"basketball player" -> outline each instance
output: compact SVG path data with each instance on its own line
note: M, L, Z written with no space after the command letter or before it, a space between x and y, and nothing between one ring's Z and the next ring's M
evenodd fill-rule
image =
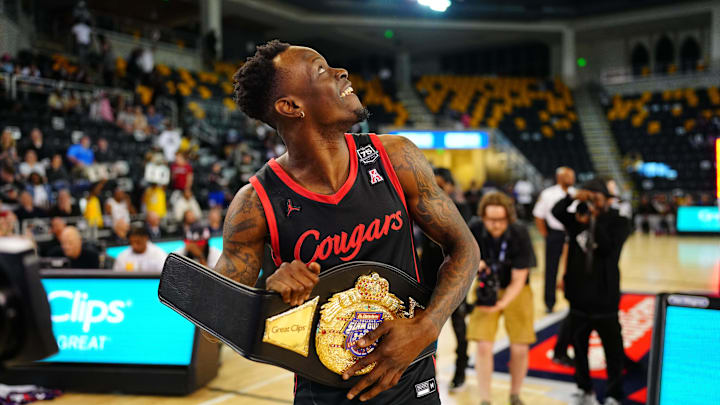
M453 202L437 187L432 170L420 151L405 138L395 136L355 135L343 134L353 125L369 115L353 91L346 70L329 67L324 58L314 50L273 40L259 48L234 75L236 102L246 114L275 128L287 147L287 153L267 163L236 195L228 210L223 233L224 250L214 270L243 284L254 285L260 270L264 244L269 241L278 270L267 279L267 289L279 292L287 304L298 305L308 299L321 271L345 262L368 260L390 264L423 283L427 277L418 271L412 239L412 221L416 221L428 235L442 246L447 256L437 273L437 279L428 308L415 318L386 321L355 344L363 349L383 338L370 354L358 361L342 375L346 379L375 361L377 366L348 391L325 386L297 376L295 383L295 404L337 404L364 401L375 404L440 404L435 378L434 359L428 358L408 367L422 349L436 341L442 326L465 296L479 264L479 249Z

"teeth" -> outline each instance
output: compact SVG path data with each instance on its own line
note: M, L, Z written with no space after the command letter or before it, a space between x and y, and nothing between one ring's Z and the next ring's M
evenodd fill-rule
M352 87L348 87L345 91L342 92L340 96L343 97L345 97L350 94L354 91Z

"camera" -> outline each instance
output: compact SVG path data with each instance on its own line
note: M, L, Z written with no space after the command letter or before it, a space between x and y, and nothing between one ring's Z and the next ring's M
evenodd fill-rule
M0 238L0 370L3 366L40 360L57 352L58 348L52 329L50 310L47 296L39 277L39 261L28 240L17 237Z
M476 306L492 306L496 305L499 286L499 282L498 273L500 269L500 263L489 263L490 270L489 272L481 273L478 278L476 290Z

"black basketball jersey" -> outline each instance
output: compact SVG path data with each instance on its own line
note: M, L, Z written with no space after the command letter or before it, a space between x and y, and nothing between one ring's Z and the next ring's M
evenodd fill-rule
M305 263L316 262L325 270L346 262L365 260L389 264L407 273L419 282L422 282L417 266L412 236L412 225L406 206L402 188L379 138L373 134L354 135L346 133L345 137L350 154L350 167L348 179L334 195L315 194L295 182L273 158L249 180L262 202L268 225L273 258L276 265L297 259Z
M318 262L323 272L339 264L355 261L373 261L389 264L410 275L420 283L425 281L418 270L412 235L412 225L402 188L382 143L375 134L345 134L350 156L350 167L348 179L334 195L325 195L314 193L297 184L273 158L249 180L261 200L268 226L273 260L276 265L298 259L305 263ZM439 404L439 396L436 389L434 358L426 358L408 368L396 386L382 393L366 404L410 403ZM356 404L358 400L349 401L344 397L349 389L336 389L296 376L294 404Z

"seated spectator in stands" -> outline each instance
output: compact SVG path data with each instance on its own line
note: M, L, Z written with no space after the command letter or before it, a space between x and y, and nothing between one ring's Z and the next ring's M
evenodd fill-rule
M222 236L223 231L222 212L220 207L214 207L209 211L208 218L208 225L212 237L217 236Z
M83 21L78 21L73 26L71 30L74 36L75 53L78 57L81 63L84 64L88 62L88 54L91 41L92 29Z
M45 257L50 256L51 252L57 251L61 249L60 236L63 231L66 227L66 223L64 219L59 217L52 217L50 224L50 232L52 236L51 240L39 243L38 244L38 255Z
M176 252L177 253L188 257L208 267L213 268L217 262L221 254L220 250L209 246L210 232L209 228L200 224L193 216L192 211L187 211L186 220L184 224L185 246Z
M113 158L114 153L111 151L109 149L108 141L104 138L100 138L97 143L94 153L95 161L99 163L111 163L117 160Z
M128 105L123 108L125 109L120 109L117 115L116 125L121 128L125 132L129 134L133 132L134 116L133 109L132 111L132 106Z
M12 58L9 53L4 53L0 59L0 72L5 73L12 74L14 70L14 65L12 59Z
M0 237L16 235L17 234L16 229L18 222L16 217L14 213L3 206L0 210Z
M11 131L9 128L5 128L0 136L0 160L4 160L12 162L14 164L18 162L18 157L15 142L15 140Z
M22 222L23 220L42 217L46 217L48 213L40 208L34 206L32 196L28 191L24 191L20 193L19 202L19 207L15 210L15 214L18 220L18 221Z
M90 110L89 115L90 119L97 121L103 121L111 123L115 122L113 111L109 100L105 92L100 92L90 106Z
M142 203L143 211L149 214L151 212L157 215L161 219L167 215L167 206L165 190L163 186L156 184L151 184L145 191L142 198Z
M176 221L182 221L187 211L191 211L197 219L202 216L202 211L199 204L192 193L192 189L188 187L183 191L182 195L173 202L173 215Z
M161 273L167 253L153 243L149 241L149 232L143 227L134 226L128 233L130 248L125 250L118 255L113 266L113 271L144 272L152 272Z
M106 182L105 180L101 180L92 186L87 201L84 214L83 214L89 226L101 228L104 226L102 208L101 202L99 197Z
M658 230L659 233L664 233L675 234L675 219L676 209L668 202L667 195L663 193L655 195L652 201L652 204L659 216L661 226Z
M151 240L155 240L159 239L163 237L163 231L160 225L160 218L156 213L152 212L148 212L146 218L146 228L148 232L149 236Z
M55 154L52 158L50 165L46 172L47 176L48 183L52 185L56 189L65 188L69 186L69 175L66 170L64 166L63 157L61 154Z
M108 241L108 244L115 245L124 245L128 244L128 233L130 229L129 223L122 219L117 219L119 220L113 222L112 227L113 234Z
M213 164L213 165L207 181L208 187L208 204L212 207L216 206L225 207L226 193L229 182L223 177L222 170L222 165L219 161Z
M72 199L70 193L67 189L60 189L57 194L57 202L55 206L50 210L50 217L78 217L82 215L78 206L72 203Z
M187 161L185 154L181 152L177 152L175 156L175 161L170 165L172 190L183 190L189 187L192 187L193 181L193 168Z
M67 152L68 159L74 167L84 167L93 164L94 160L94 153L90 147L91 145L91 141L89 136L83 136L79 144L75 144L70 146Z
M149 133L148 122L146 117L144 114L141 106L136 106L133 116L133 125L132 129L136 137L145 137Z
M149 105L147 112L147 123L149 126L149 132L153 134L157 134L162 128L164 119L163 115L157 112L155 106Z
M162 149L165 158L168 162L172 162L181 144L181 134L180 130L173 128L169 120L165 120L165 129L161 132L156 141L156 146Z
M23 150L25 154L29 150L34 150L37 156L38 160L46 164L47 164L46 158L48 161L51 158L49 150L44 142L42 132L37 128L33 128L30 133L30 137L23 146Z
M0 170L0 199L2 203L12 205L17 204L20 191L24 189L24 185L17 181L13 164L9 161L5 161L1 163Z
M130 222L130 215L136 213L128 195L119 187L115 187L112 197L106 200L105 205L105 211L106 215L110 215L114 224L117 220L122 220L129 224Z
M708 193L702 193L700 196L698 203L699 206L713 206L715 205L715 201L713 201L711 195Z
M57 90L50 93L47 100L47 104L50 109L55 112L64 112L65 108L64 104L63 99L59 91Z
M37 172L33 172L30 174L29 183L26 187L26 190L31 194L34 205L44 210L48 210L52 204L52 188L46 183L44 178L40 176Z
M24 179L28 179L31 173L37 173L44 177L46 176L45 167L42 163L38 162L38 157L34 149L28 149L25 154L25 158L23 162L19 165L18 169L19 175Z
M658 233L660 229L660 216L652 203L649 195L644 194L641 195L639 204L634 218L636 231Z
M49 257L65 257L69 260L70 268L75 269L100 269L99 256L97 250L88 244L83 243L81 235L77 228L73 226L67 226L60 234L61 249L53 251Z

